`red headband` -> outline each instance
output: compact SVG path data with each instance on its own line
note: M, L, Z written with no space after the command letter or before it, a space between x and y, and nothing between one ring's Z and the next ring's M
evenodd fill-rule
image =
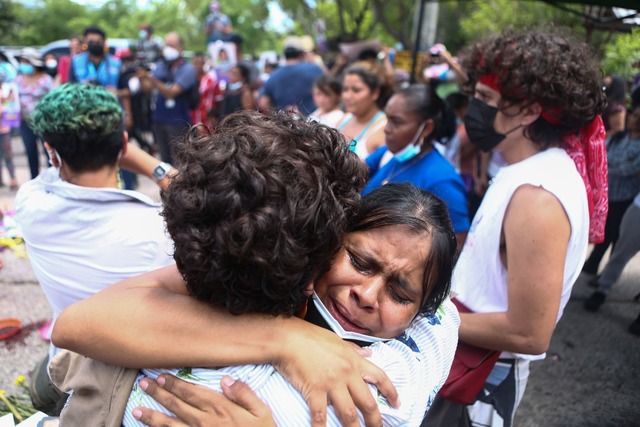
M479 77L478 81L483 84L498 92L500 92L500 90L498 86L498 75L495 73L490 73L488 74L484 74Z
M589 232L589 242L598 244L604 240L604 230L608 209L608 176L607 157L605 143L605 129L601 118L598 114L592 122L582 128L577 135L569 135L564 138L565 149L574 162L579 173L584 181L587 194L590 219ZM559 124L562 111L560 107L546 109L543 105L544 111L540 114L544 120L553 125ZM496 91L500 92L498 84L498 75L494 73L480 75L478 81Z
M562 110L558 107L551 109L545 109L540 115L544 120L551 124L557 124L561 122L560 117ZM498 81L499 79L497 73L487 73L489 74L484 74L479 77L478 81L483 84L500 93L500 89L498 85Z

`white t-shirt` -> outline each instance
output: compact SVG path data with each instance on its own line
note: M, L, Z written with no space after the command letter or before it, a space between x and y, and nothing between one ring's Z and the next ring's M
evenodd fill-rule
M318 121L320 123L330 127L335 128L338 122L342 119L345 114L342 110L338 109L325 113L321 113L319 109L317 109L312 113L311 113L309 117L314 120Z
M501 168L487 192L477 213L474 218L464 246L453 272L452 286L457 298L474 312L505 312L508 308L507 270L503 266L500 256L500 240L505 212L514 192L524 183L542 187L554 195L561 203L569 219L571 231L565 262L561 300L556 322L559 320L569 299L572 287L578 276L585 260L588 245L589 215L585 185L577 170L573 161L563 149L551 148L520 162ZM543 359L545 354L537 355L511 354L504 355L531 360Z
M160 205L141 193L110 188L91 188L74 185L60 179L57 169L51 167L43 172L36 178L22 185L16 196L17 221L21 226L31 266L53 310L55 320L64 308L124 279L161 267L172 264L173 243L165 231L164 222L159 213ZM52 358L57 350L52 344L49 351Z
M392 408L373 386L369 386L372 394L377 400L384 426L419 426L432 402L448 375L457 344L457 333L459 325L459 315L454 305L447 299L437 311L436 315L427 317L419 316L402 336L391 340L374 342L370 347L373 354L369 360L385 371L395 386L401 403L400 408ZM123 423L125 427L142 425L132 417L131 412L136 406L144 406L169 414L169 412L138 388L138 381L144 377L154 378L163 373L170 373L192 383L199 384L220 392L220 381L225 374L244 382L270 407L277 425L297 427L311 424L309 409L303 396L270 365L246 365L216 369L189 368L166 370L159 369L143 370L136 381L124 414ZM332 406L328 406L327 426L337 426L341 424ZM313 298L319 311L327 313L317 298ZM364 420L360 414L360 421L364 426Z

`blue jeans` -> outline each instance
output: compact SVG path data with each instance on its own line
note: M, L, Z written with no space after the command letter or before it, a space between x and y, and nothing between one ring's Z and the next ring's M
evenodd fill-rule
M38 176L39 172L39 156L38 143L41 139L30 127L25 120L22 120L20 126L20 134L24 144L27 156L32 179Z

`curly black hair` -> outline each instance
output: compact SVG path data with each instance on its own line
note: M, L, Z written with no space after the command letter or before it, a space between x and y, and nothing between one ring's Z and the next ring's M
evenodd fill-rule
M307 298L305 287L328 268L331 259L338 249L349 218L358 205L359 195L368 175L365 165L350 151L346 142L336 130L283 113L266 116L253 112L240 112L229 115L217 128L214 134L201 135L198 128L194 128L176 145L177 174L162 195L164 203L163 215L175 245L174 258L192 296L202 301L222 306L236 314L251 312L292 315L300 309Z
M471 93L479 77L486 74L496 74L503 107L538 102L542 107L544 112L553 117L553 124L541 117L526 128L526 136L543 149L552 146L561 146L564 135L576 133L603 111L606 106L606 98L602 88L602 75L595 60L595 56L587 45L558 29L551 29L543 31L533 31L525 33L516 33L512 30L490 37L467 48L462 56L462 63L469 77L465 90Z

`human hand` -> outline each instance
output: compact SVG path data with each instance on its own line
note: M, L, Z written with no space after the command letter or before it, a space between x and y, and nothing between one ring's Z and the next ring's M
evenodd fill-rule
M359 426L357 408L361 411L367 426L382 426L382 421L377 404L366 383L374 384L392 406L398 407L399 403L397 391L385 373L375 365L362 357L371 353L366 349L354 351L354 345L344 341L330 331L302 322L288 322L284 332L280 358L271 363L303 396L309 405L312 426L326 426L327 407L330 403L344 426Z
M221 384L224 395L202 386L189 383L170 375L162 375L155 381L148 379L140 380L140 387L150 396L174 414L175 418L148 408L138 407L133 410L133 416L141 422L149 426L175 427L184 426L241 426L245 425L271 427L276 425L267 405L259 399L247 385L228 376L223 377Z

